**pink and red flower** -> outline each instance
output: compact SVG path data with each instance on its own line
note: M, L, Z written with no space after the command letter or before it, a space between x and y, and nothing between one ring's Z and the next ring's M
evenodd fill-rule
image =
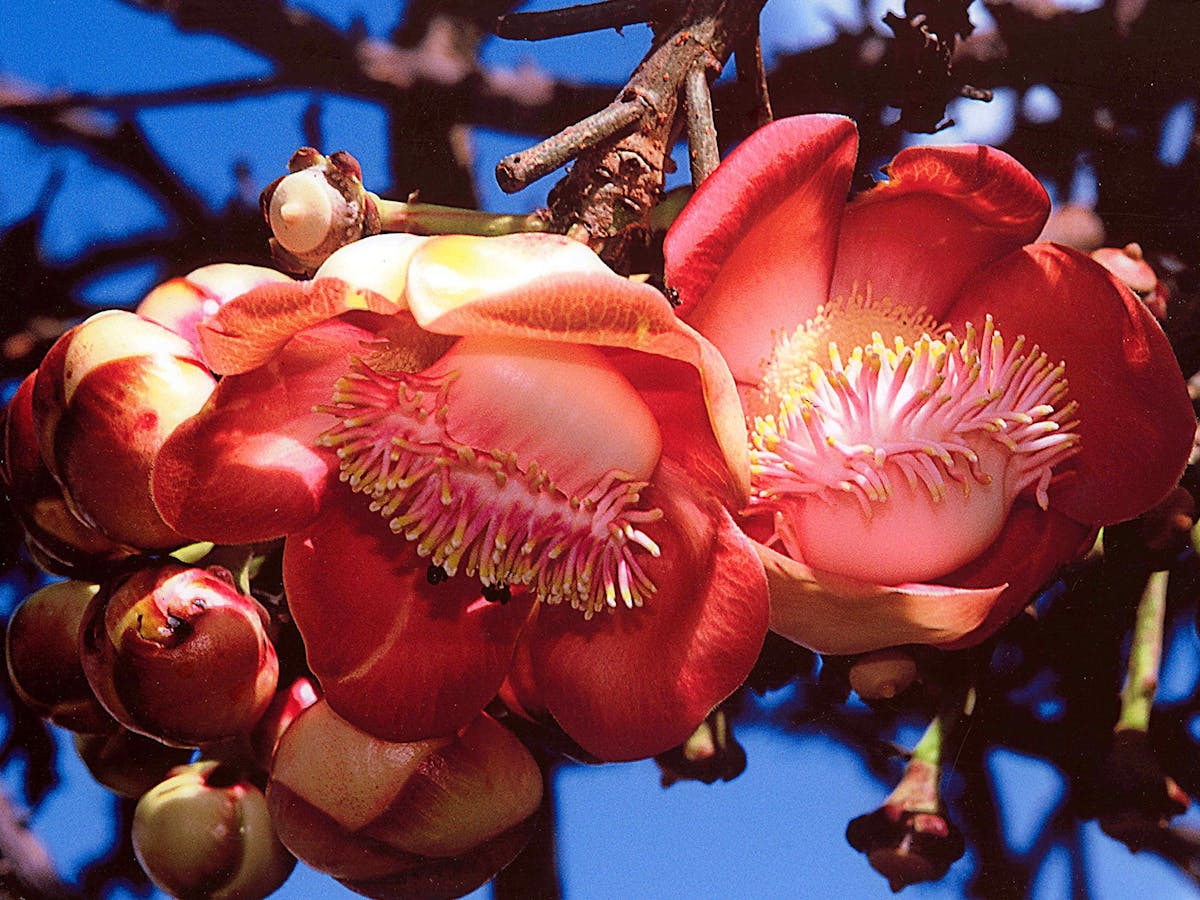
M666 236L666 278L681 300L680 315L721 349L737 381L750 434L752 497L744 524L755 537L771 584L773 629L821 652L854 653L906 642L956 646L978 642L1017 613L1060 565L1087 546L1097 527L1135 517L1175 486L1186 460L1195 423L1183 381L1166 339L1146 309L1104 269L1074 250L1035 241L1049 211L1045 192L1029 172L1000 151L980 146L906 149L887 167L888 181L847 202L858 140L852 122L836 116L807 116L778 121L747 139L700 188Z
M734 385L716 349L676 317L659 291L613 274L584 246L547 234L484 238L388 235L357 242L334 254L309 282L263 284L225 304L197 327L203 357L222 378L208 405L176 431L158 456L153 479L154 500L170 525L192 538L241 544L285 536L284 575L288 601L329 706L355 725L387 741L410 741L450 734L474 719L506 678L519 639L527 641L538 693L561 727L589 752L606 760L644 757L678 743L749 673L767 626L766 580L752 545L726 511L747 496L745 431Z

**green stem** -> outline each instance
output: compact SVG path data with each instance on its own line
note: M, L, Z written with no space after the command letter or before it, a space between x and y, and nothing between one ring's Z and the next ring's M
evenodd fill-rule
M940 713L932 720L911 754L911 759L940 767L943 740L946 730L945 713Z
M491 236L523 232L545 232L549 222L542 213L536 212L520 215L491 213L448 206L416 202L412 203L389 200L371 194L380 214L382 230L390 232L409 232L421 234L461 234Z
M1150 575L1139 603L1130 648L1126 680L1121 693L1121 709L1115 730L1147 731L1157 686L1162 655L1168 571L1156 571Z

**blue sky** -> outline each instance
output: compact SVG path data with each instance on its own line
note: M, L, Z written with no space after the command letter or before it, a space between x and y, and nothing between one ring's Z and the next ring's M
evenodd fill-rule
M684 783L662 791L654 764L566 768L558 781L559 840L568 899L635 897L661 898L889 897L891 891L842 838L847 819L875 808L891 789L873 779L855 755L822 736L791 737L761 726L738 732L749 753L748 771L733 783L709 787ZM113 0L5 0L5 27L0 33L0 71L46 88L76 91L116 91L168 87L268 73L265 62L217 38L178 34L164 19ZM256 182L263 185L282 172L290 154L303 141L298 120L309 95L297 91L276 97L148 111L139 120L173 167L214 206L231 196L233 161L246 159ZM10 161L8 178L0 186L0 225L28 215L52 170L65 173L63 188L49 212L43 237L50 256L66 260L98 239L162 227L164 213L117 173L98 168L71 148L39 146L15 126L0 124L0 157ZM483 54L488 65L514 65L531 58L554 74L619 81L649 44L647 28L627 28L622 36L612 32L536 45L489 41ZM68 873L102 848L109 805L104 791L92 784L65 746L67 784L33 821ZM1181 875L1150 856L1135 857L1088 825L1084 840L1096 898L1200 896ZM1044 764L1005 752L992 760L1003 803L1006 833L1018 849L1028 846L1061 789L1061 778ZM323 124L330 149L347 148L362 161L368 186L377 189L385 178L385 124L382 112L367 103L327 97ZM854 21L850 3L770 0L763 30L768 52L811 45L829 37L836 21ZM541 203L554 177L510 198L499 193L489 175L498 157L530 143L523 137L477 133L479 182L489 209L529 210ZM395 3L382 0L305 0L295 3L343 24L359 14L379 37L392 26ZM997 139L1003 135L1004 97L990 110L977 104L959 111L965 126L940 139ZM354 895L302 867L277 896L287 900ZM1191 685L1197 665L1194 637L1176 649L1164 683L1168 694ZM1037 900L1067 897L1067 858L1051 855L1037 883ZM939 884L911 889L904 896L920 899L961 897L971 867L964 860ZM148 284L143 273L96 286L91 295L98 302L132 302Z

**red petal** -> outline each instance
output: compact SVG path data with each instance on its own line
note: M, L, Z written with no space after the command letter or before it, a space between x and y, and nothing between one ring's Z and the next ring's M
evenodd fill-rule
M751 544L716 501L694 495L684 474L665 461L644 497L666 513L661 521L644 529L662 548L663 556L645 563L646 571L658 589L642 608L599 615L589 621L565 605L541 607L531 643L536 682L550 711L563 729L587 751L604 760L642 759L685 741L714 706L744 682L761 648L767 624L766 584Z
M619 350L610 352L610 359L625 374L657 421L662 439L663 454L688 472L689 477L722 501L731 510L744 505L736 481L708 424L699 374L695 368L677 360L669 360L630 351Z
M1012 510L1001 534L991 547L975 561L944 578L950 584L966 587L978 587L1006 581L1009 585L997 600L981 625L961 638L948 643L947 650L975 645L988 637L1020 612L1051 579L1059 567L1081 556L1095 540L1091 529L1051 509L1045 512L1031 502L1018 502Z
M240 544L277 537L307 525L317 514L328 476L338 466L334 452L317 448L315 438L336 421L331 416L313 411L313 406L331 401L335 381L348 371L348 355L374 334L344 321L329 322L299 334L268 364L247 374L224 377L207 404L173 433L156 458L153 480L154 500L166 522L190 538Z
M305 531L288 537L284 557L284 575L290 609L306 644L308 662L332 708L352 724L384 740L407 742L451 734L471 721L495 695L509 667L520 630L529 617L531 599L517 591L506 605L481 601L479 581L462 575L433 586L426 579L428 564L402 536L392 534L383 518L369 511L367 499L341 486L324 506L320 519Z
M1030 344L1037 343L1051 358L1065 360L1071 397L1079 403L1080 452L1060 468L1069 475L1050 487L1050 505L1080 522L1092 525L1110 524L1132 518L1158 502L1178 482L1192 445L1195 421L1183 378L1170 346L1151 313L1105 269L1077 251L1055 245L1039 244L1026 247L992 266L967 285L950 311L949 323L982 322L988 312L1008 342L1023 333Z
M199 341L207 363L213 371L223 374L236 374L246 372L266 362L292 337L302 330L352 310L365 310L391 315L403 308L398 304L370 289L355 287L338 278L321 278L313 281L265 284L235 298L198 326Z
M1044 189L1028 171L1005 153L985 146L909 148L897 155L887 170L890 180L855 198L843 218L831 296L849 296L855 287L907 307L922 307L939 320L965 280L980 268L1037 238L1050 208Z
M762 545L755 545L766 571L771 593L771 629L792 641L824 654L855 654L902 644L942 644L955 641L979 628L1003 592L1005 584L976 589L929 584L871 585L813 570Z
M679 293L681 314L721 349L738 380L757 383L760 364L770 353L773 334L790 333L828 299L838 230L850 185L857 145L853 121L832 115L810 115L782 119L757 131L729 155L697 191L668 232L664 246L667 284Z

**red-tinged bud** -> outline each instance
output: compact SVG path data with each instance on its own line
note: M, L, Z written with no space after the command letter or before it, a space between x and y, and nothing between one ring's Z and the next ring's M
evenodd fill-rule
M1136 243L1129 243L1123 248L1101 247L1090 254L1093 259L1107 269L1135 293L1157 319L1166 319L1169 291L1160 281L1154 270L1145 259L1141 246Z
M273 698L278 678L278 659L267 633L268 615L259 603L236 589L228 572L220 568L198 569L172 563L144 569L102 587L85 614L80 634L83 668L99 700L123 726L169 743L193 747L250 732Z
M200 352L197 336L197 325L203 320L213 315L227 301L260 285L275 282L292 281L287 275L272 269L246 264L220 263L202 267L193 271L186 276L169 280L155 287L140 303L135 311L138 315L157 323L188 340L199 356Z
M50 473L42 459L33 418L32 401L35 375L31 374L21 384L4 411L2 457L0 461L0 476L11 510L24 531L31 553L39 565L54 573L73 577L99 578L112 561L128 556L131 550L113 542L72 513L57 482Z
M911 884L939 880L965 852L965 841L961 832L950 819L938 790L940 766L915 756L910 762L900 783L879 809L854 819L848 825L845 836L850 845L867 856L869 864L887 879L894 893Z
M150 472L160 447L179 424L199 410L215 386L215 379L184 338L153 322L128 312L112 310L94 315L62 336L47 354L39 368L33 390L33 416L41 456L77 515L116 542L148 549L177 546L187 541L162 521L151 499Z
M295 679L286 689L279 690L251 734L251 743L255 759L265 771L269 769L279 739L297 716L319 699L319 690L307 676Z
M406 744L389 743L373 738L340 718L320 700L292 722L277 747L267 794L272 819L284 844L302 860L368 897L458 897L486 882L517 854L526 841L543 792L541 774L530 754L513 735L485 714L452 737Z
M725 711L719 708L709 715L683 744L655 757L661 772L660 782L664 788L681 781L690 780L710 784L720 781L731 781L744 771L747 763L747 753L734 737L730 721Z
M277 839L262 792L234 769L208 759L176 770L172 776L146 793L137 805L132 828L132 840L137 859L151 880L160 888L175 897L220 900L249 900L264 897L279 888L290 875L296 861Z
M193 753L191 748L172 747L119 726L114 722L111 730L105 734L74 734L75 749L95 781L114 793L133 799L138 798L162 781L172 769L188 763Z
M1185 812L1191 804L1191 799L1165 771L1145 732L1137 729L1119 729L1114 732L1112 743L1083 798L1082 810L1085 815L1096 817L1102 830L1111 837L1124 843L1134 852L1153 845L1157 837L1168 825L1171 819Z
M112 729L115 723L98 701L89 685L80 661L78 634L85 610L96 592L96 586L78 581L68 581L47 586L27 597L16 609L9 621L6 642L7 665L11 681L18 696L38 714L65 728L80 732L104 732Z

